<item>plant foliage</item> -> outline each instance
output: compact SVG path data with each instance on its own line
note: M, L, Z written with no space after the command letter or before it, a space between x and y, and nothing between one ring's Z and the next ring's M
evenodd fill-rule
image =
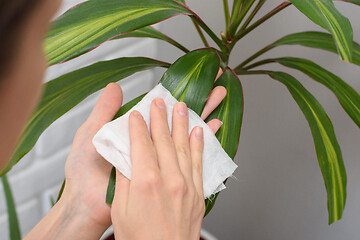
M285 85L299 106L309 124L313 138L319 164L324 180L327 193L327 202L330 224L340 219L344 209L346 197L346 174L340 148L335 135L332 123L325 111L312 94L301 85L299 81L287 73L258 69L265 64L276 63L301 71L314 80L321 83L335 94L343 108L356 124L360 127L360 96L355 90L339 77L309 60L290 57L254 60L274 48L285 45L298 45L337 53L341 60L360 65L360 45L353 41L353 34L350 21L338 11L332 0L292 0L284 2L254 21L260 10L267 2L266 0L234 0L233 7L229 6L228 0L223 0L225 23L225 30L218 35L192 10L187 6L185 0L88 0L66 12L54 22L46 38L45 47L49 65L71 60L99 46L108 40L117 41L127 37L150 38L166 41L186 53L171 65L157 60L142 58L124 58L98 63L62 76L45 84L45 93L38 107L28 125L10 163L1 174L2 176L33 147L41 133L54 121L76 105L89 95L101 89L111 82L117 82L136 72L158 67L168 68L160 82L180 101L184 101L196 112L200 114L211 90L216 86L224 86L227 90L227 96L207 120L218 118L224 123L216 136L227 153L234 159L239 141L243 112L243 93L240 81L237 75L258 74L265 74ZM228 61L232 51L242 39L268 20L291 5L293 5L313 22L323 28L325 32L301 32L288 35L256 52L232 69ZM175 40L149 26L179 14L189 16L203 43L207 48L191 51ZM117 117L125 113L143 97L140 96L121 108ZM107 202L111 204L114 188L114 174L111 175L108 193ZM206 215L211 210L218 195L206 201ZM213 84L220 66L223 71L221 77ZM206 34L217 46L210 47ZM348 3L360 5L359 0L347 0Z

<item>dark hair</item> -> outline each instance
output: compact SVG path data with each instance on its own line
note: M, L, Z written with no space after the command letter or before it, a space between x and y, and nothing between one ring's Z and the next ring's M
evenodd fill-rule
M19 36L19 31L23 25L25 21L32 11L41 0L0 0L0 80L2 79L8 69L12 61L17 49L18 41L22 41Z

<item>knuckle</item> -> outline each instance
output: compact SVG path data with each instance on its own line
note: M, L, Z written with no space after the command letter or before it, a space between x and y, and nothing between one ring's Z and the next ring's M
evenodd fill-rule
M139 136L135 136L137 137L137 141L142 145L145 146L149 146L151 143L150 139L145 135L141 134L137 135Z
M147 188L156 188L160 186L161 182L161 178L159 174L157 172L149 170L145 175L144 173L143 177L144 187Z
M202 162L200 161L193 163L193 170L200 174L202 174L203 170Z
M173 145L173 142L171 136L167 134L163 134L159 136L158 140L160 144L169 145Z
M190 156L190 152L189 148L183 145L180 145L176 147L177 154L180 156L189 158Z
M188 188L185 179L182 177L178 177L173 179L169 182L169 188L171 192L174 197L181 197L185 196L188 190Z

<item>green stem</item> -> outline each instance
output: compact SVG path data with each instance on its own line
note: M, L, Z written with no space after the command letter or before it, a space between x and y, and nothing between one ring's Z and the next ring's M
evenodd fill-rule
M241 70L239 70L234 72L238 75L259 75L268 74L273 71L263 70L247 71Z
M238 41L256 28L263 23L290 5L292 3L285 1L275 8L270 12L261 18L253 24L241 32L238 32L235 36L232 42L229 46L230 49L232 49L237 42Z
M243 9L241 9L240 13L236 18L233 22L232 20L229 30L231 36L235 35L236 32L243 19L244 19L246 15L255 2L255 0L250 0L250 1L243 5Z
M224 53L228 53L228 49L223 43L209 27L204 23L200 17L193 12L192 11L193 15L190 17L192 18L196 21L203 30L208 34Z
M241 27L239 31L240 32L242 32L250 23L261 8L264 4L266 0L260 0L252 12Z
M185 47L181 44L177 42L174 40L174 42L171 41L170 43L174 46L178 48L184 52L187 53L191 51Z
M273 44L271 44L267 46L257 52L244 61L236 67L235 66L235 70L239 70L241 69L247 64L261 55L270 50L274 48Z
M242 4L242 0L234 0L232 11L231 17L230 21L232 22L235 21L235 20L238 16L239 12L240 14L240 9Z
M263 60L256 62L255 63L248 66L244 68L238 70L249 70L259 66L271 63L273 63L276 61L273 59L267 59Z
M230 20L230 16L228 4L228 0L223 0L224 15L225 17L226 31L227 31L229 24Z
M200 27L199 28L199 24L192 18L191 19L202 41L205 47L209 47L209 44L204 35Z

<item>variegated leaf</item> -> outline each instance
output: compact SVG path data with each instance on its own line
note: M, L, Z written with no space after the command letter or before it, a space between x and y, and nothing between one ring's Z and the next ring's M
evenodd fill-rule
M118 35L130 32L135 30L158 22L179 14L192 14L187 8L173 0L109 0L105 1L101 0L89 0L72 8L53 22L52 27L47 36L45 44L45 50L48 60L48 64L51 65L69 60L87 52L93 49L108 40Z
M239 79L233 71L228 68L215 83L214 87L221 86L225 87L227 91L227 95L220 105L216 108L206 120L209 121L213 119L219 119L224 123L216 134L216 136L219 141L224 149L233 160L234 158L239 144L241 127L242 123L243 113L243 107L244 103L243 98L243 93L241 83ZM211 211L219 194L215 194L212 198L206 200L206 215Z
M273 78L279 81L285 85L301 109L309 124L314 141L319 164L322 172L327 192L328 206L329 220L329 224L341 219L345 205L346 197L346 186L347 180L346 173L339 144L338 144L332 124L327 114L320 104L296 79L288 74L281 72L269 72L268 74Z
M64 75L45 84L45 90L42 98L38 106L27 125L20 141L13 155L5 168L0 171L0 177L7 172L27 153L32 149L42 132L56 120L91 94L105 87L107 84L121 80L137 72L142 71L156 67L166 67L170 66L166 63L147 58L122 58L109 61L99 62L84 68Z
M336 44L341 59L346 61L351 62L352 58L352 46L353 34L351 25L348 19L339 13L333 4L332 0L290 0L297 8L315 23L328 30L332 35Z
M360 127L360 97L358 93L350 86L340 78L327 70L309 60L298 58L292 58L289 57L285 58L280 58L273 60L287 67L293 68L298 70L304 73L316 81L322 84L331 90L335 94L343 108L349 115L356 124Z

